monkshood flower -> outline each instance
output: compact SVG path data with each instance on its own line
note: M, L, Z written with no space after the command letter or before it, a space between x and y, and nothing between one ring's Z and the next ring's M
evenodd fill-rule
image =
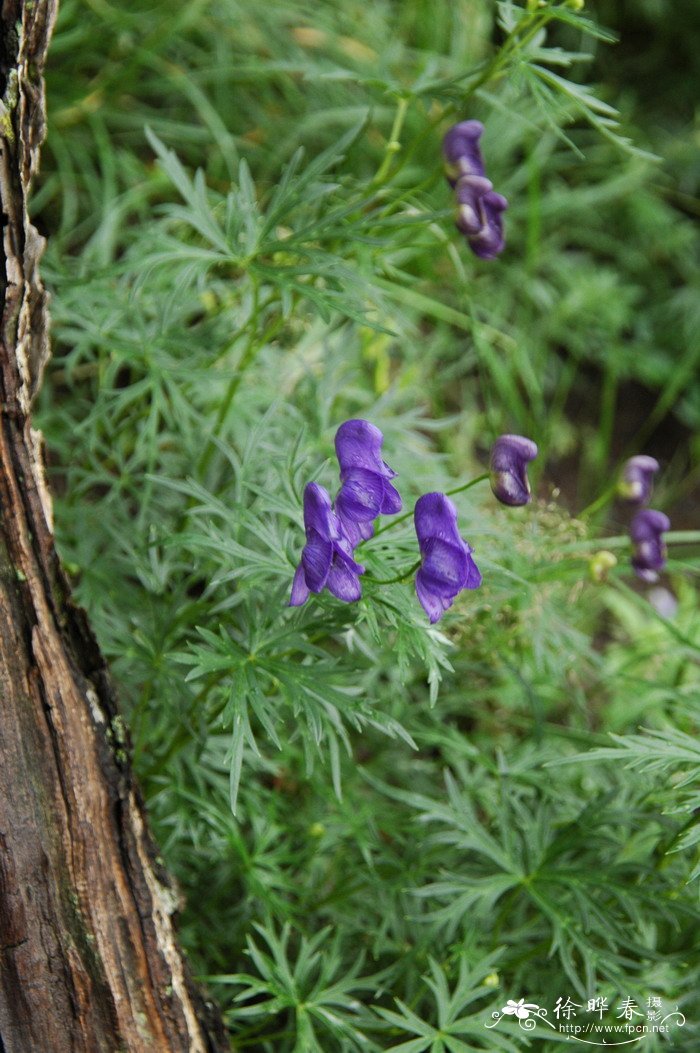
M465 235L472 250L479 258L490 259L500 254L505 245L501 213L509 207L506 198L494 191L491 181L486 178L479 143L484 127L479 121L469 120L458 124L449 129L443 140L443 149L447 178L455 192L457 206L455 223L459 231Z
M499 437L492 447L490 458L490 482L493 493L500 502L512 507L526 505L532 497L527 472L527 464L537 456L538 448L534 442L522 436L506 434Z
M645 581L653 583L658 580L659 573L665 565L667 550L662 536L671 526L669 518L657 510L645 509L638 512L630 523L630 536L635 548L631 563L638 577Z
M640 504L647 504L651 496L653 485L653 477L659 469L659 463L655 458L645 455L637 455L627 460L623 468L618 488L620 496L631 503Z
M304 524L307 541L302 552L301 561L294 577L289 606L303 606L311 592L320 593L325 586L337 598L346 602L358 600L362 594L359 576L364 573L364 568L353 560L351 543L345 534L338 516L333 512L330 495L324 488L316 483L308 483L304 492Z
M378 428L366 420L352 419L340 425L335 437L335 447L340 469L341 488L336 498L335 508L344 530L353 548L362 540L370 538L373 533L375 520L379 514L397 514L402 508L401 497L391 481L397 474L383 460L380 454L384 436Z
M422 560L422 564L416 575L416 590L418 598L432 624L437 622L452 604L455 598L462 589L476 589L481 583L482 577L471 555L472 549L460 536L457 524L457 510L451 500L443 493L428 493L419 498L415 506L414 519Z

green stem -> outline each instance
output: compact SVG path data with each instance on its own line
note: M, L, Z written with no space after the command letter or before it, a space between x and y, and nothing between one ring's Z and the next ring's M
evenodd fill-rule
M552 12L547 11L535 13L514 28L506 38L501 48L486 65L483 70L465 90L459 101L460 110L464 111L465 105L478 89L491 80L501 75L505 66L516 48L526 46L530 41L554 16ZM444 106L439 114L429 122L428 126L418 135L404 152L399 163L392 173L393 179L412 158L416 151L437 126L456 112L457 104L450 102ZM384 175L383 170L387 162L387 157L379 170ZM372 183L378 184L379 171Z
M690 638L660 613L641 595L619 578L610 578L611 585L628 598L638 605L643 605L646 612L651 612L652 617L666 628L670 635L679 642L683 644L696 653L700 652L697 640Z
M566 544L559 549L560 553L565 554L574 553L578 551L587 552L593 549L597 550L606 548L611 549L627 547L631 544L629 534L580 540ZM670 531L664 534L664 539L667 544L700 544L700 531Z
M541 170L534 145L529 152L527 164L528 174L527 196L528 200L526 235L526 267L530 273L534 273L536 269L541 237Z
M408 569L397 576L389 579L376 579L369 575L365 576L366 580L373 584L382 585L397 583L407 581L418 570L422 563L422 559L420 559Z
M446 491L446 496L452 496L465 491L483 481L489 479L489 473L485 473L456 488ZM374 533L372 540L379 536L388 530L405 521L413 515L413 511L403 514L393 519Z
M470 97L483 85L500 74L514 50L524 48L555 15L550 11L532 13L530 18L526 18L511 31L501 47L493 57L482 72L470 86L463 97L462 102Z
M700 542L700 530L696 531L671 531L664 534L664 539L667 544L691 544ZM600 539L602 545L608 546L609 545L620 546L630 543L629 535L618 535L613 537L605 538Z
M259 336L256 341L257 332L255 325L259 312L257 302L248 325L252 326L247 344L238 366L229 384L228 388L220 406L214 425L198 463L198 470L202 475L206 472L216 448L216 442L228 417L232 404L246 372L254 362L260 350L277 334L284 324L284 318L281 316L275 319Z
M617 483L612 485L590 504L583 509L577 516L578 519L588 518L596 513L606 506L615 496L617 492Z
M396 112L389 138L385 150L385 155L381 165L372 180L370 185L374 188L381 186L388 180L389 173L394 156L400 150L401 146L399 139L404 122L408 106L408 98L403 96L399 98Z
M254 355L256 327L259 311L259 287L257 281L253 280L253 300L251 312L245 325L249 330L248 340L244 351L235 373L229 384L226 394L220 405L213 429L208 438L197 466L200 473L204 473L208 467L216 447L216 441L227 416L242 375L251 363Z

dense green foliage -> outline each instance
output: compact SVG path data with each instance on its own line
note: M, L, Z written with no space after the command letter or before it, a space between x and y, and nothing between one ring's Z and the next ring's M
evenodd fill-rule
M48 75L49 135L34 212L50 243L43 271L53 294L54 355L38 411L50 453L60 550L114 670L133 738L134 758L165 858L184 889L183 942L224 1006L236 1049L269 1051L518 1050L541 1041L509 1020L484 1028L509 997L553 1007L556 1000L660 996L688 1017L672 1048L694 1050L700 1040L698 862L700 786L697 558L693 547L672 546L667 581L679 605L673 615L658 613L629 571L628 512L611 497L621 457L644 449L664 461L655 501L689 532L697 509L700 329L697 161L689 147L690 102L682 97L671 119L666 73L685 30L670 1L644 4L629 19L652 21L658 92L637 82L635 55L580 4L405 0L320 2L64 0ZM504 430L530 435L542 451L531 471L538 497L528 508L506 510L481 482L454 497L485 582L431 629L408 582L394 582L417 558L410 520L361 545L367 572L362 601L345 606L325 593L297 611L285 605L303 541L300 494L312 478L336 490L333 433L350 416L365 416L380 427L408 510L424 490L454 490L483 472L489 444ZM475 258L454 229L439 143L450 122L468 117L482 119L489 177L509 199L506 253L488 264ZM603 547L619 556L605 582L590 574L590 558Z

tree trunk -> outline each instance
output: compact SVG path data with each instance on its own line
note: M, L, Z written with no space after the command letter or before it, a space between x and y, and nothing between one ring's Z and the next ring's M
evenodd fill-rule
M57 0L4 0L1 13L0 74L0 192L3 215L3 305L0 359L0 945L0 1053L97 1053L123 1051L214 1053L228 1048L219 1016L193 987L172 926L178 898L159 862L131 772L125 731L105 666L83 611L74 605L54 547L50 498L43 474L40 435L30 427L30 406L48 356L47 303L36 267L44 244L27 218L26 202L45 127L42 71Z

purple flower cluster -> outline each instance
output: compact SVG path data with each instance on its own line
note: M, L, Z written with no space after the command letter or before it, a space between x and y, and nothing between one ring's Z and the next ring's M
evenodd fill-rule
M304 493L304 524L307 541L302 552L301 560L294 577L290 601L290 606L299 606L305 603L311 592L320 593L325 587L338 598L346 602L357 600L361 595L359 576L364 573L364 567L354 561L350 542L344 533L340 519L333 510L330 496L324 488L316 483L308 483Z
M358 544L373 536L375 519L380 515L394 515L402 510L401 496L391 481L397 476L381 457L383 438L381 431L368 421L355 419L343 423L336 433L335 447L340 469L341 486L334 504L327 490L317 483L308 483L304 493L304 522L306 541L294 578L289 606L302 606L312 593L321 593L325 587L342 602L353 602L361 597L360 577L365 568L354 559L354 551ZM414 521L421 557L415 583L417 596L431 623L437 622L462 590L479 588L482 578L472 556L472 549L459 533L456 507L446 494L429 492L418 499L414 512ZM527 463L537 455L537 446L525 437L506 435L497 440L492 455L492 487L499 500L508 505L523 505L531 498L526 473Z
M443 151L447 178L455 193L456 205L456 227L465 235L473 252L482 259L492 259L501 253L505 245L501 213L509 207L506 198L494 191L491 181L486 177L479 142L484 129L482 124L475 119L459 123L449 129L443 140Z
M389 481L397 475L381 458L382 432L368 421L356 419L345 422L336 433L335 446L340 468L341 487L333 506L329 493L317 483L308 483L304 493L304 524L307 540L294 579L289 606L303 606L311 592L320 593L325 587L339 599L349 603L361 597L360 576L365 569L353 559L353 552L359 542L372 536L375 520L379 514L396 514L402 507L400 495Z
M634 549L631 561L634 571L641 580L652 583L656 582L666 563L666 547L662 535L670 529L670 521L666 515L658 511L643 507L648 504L652 494L654 476L659 469L659 462L649 455L637 455L625 461L618 486L618 493L627 502L640 508L630 522L630 536Z

